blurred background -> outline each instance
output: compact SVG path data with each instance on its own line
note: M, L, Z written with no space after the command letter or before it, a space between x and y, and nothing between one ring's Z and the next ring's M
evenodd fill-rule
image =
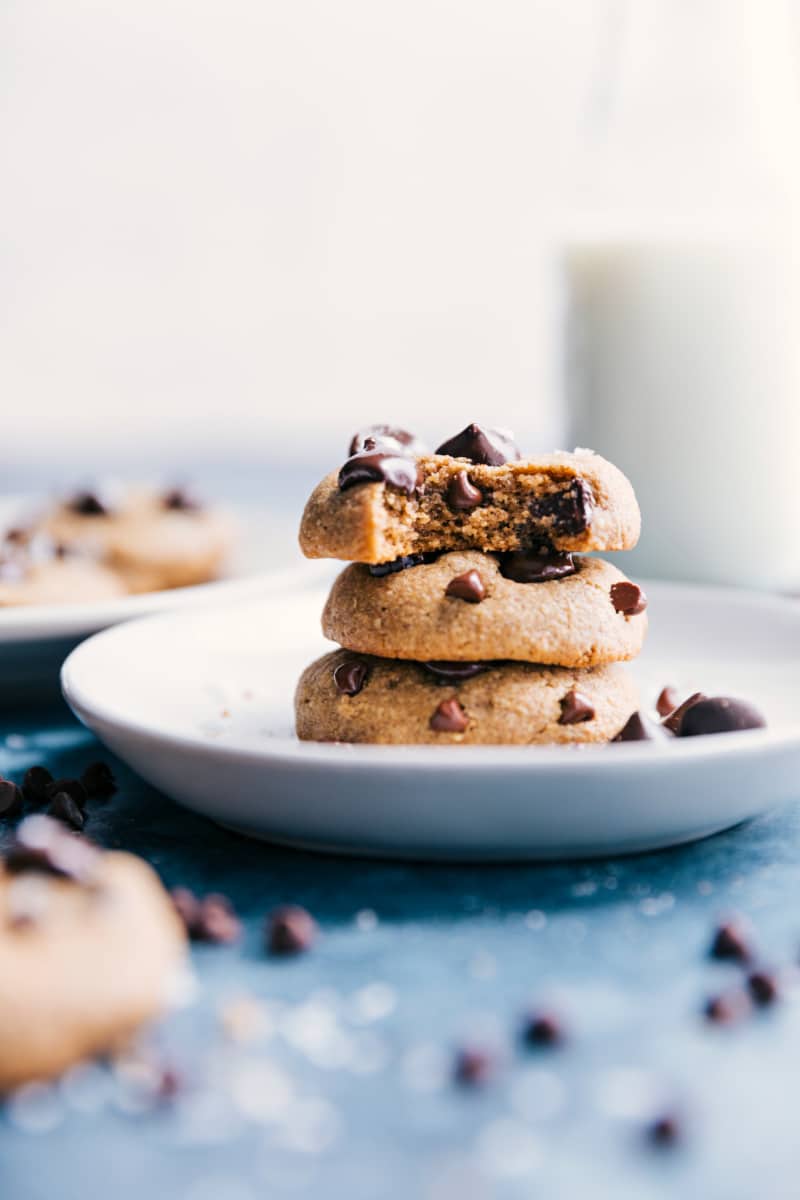
M511 427L530 450L578 442L613 457L635 480L646 518L639 568L653 573L786 588L800 586L800 505L793 482L800 442L798 187L800 32L796 4L771 0L416 0L392 5L366 0L191 0L6 1L2 11L0 141L0 441L6 490L70 481L90 473L181 474L296 505L320 473L338 463L357 425L388 418L440 440L472 419ZM750 559L742 578L742 525Z

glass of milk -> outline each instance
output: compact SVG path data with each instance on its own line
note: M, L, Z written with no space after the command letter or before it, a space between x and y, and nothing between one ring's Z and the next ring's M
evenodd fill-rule
M615 461L631 478L643 509L641 545L624 564L638 574L785 590L800 589L800 197L797 172L800 116L792 58L791 6L767 0L763 5L734 0L635 0L616 31L616 63L605 89L597 90L575 181L581 198L565 233L563 251L566 288L565 375L572 440Z

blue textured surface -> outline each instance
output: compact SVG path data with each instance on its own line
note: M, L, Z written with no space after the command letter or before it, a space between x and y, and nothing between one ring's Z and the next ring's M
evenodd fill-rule
M108 806L95 809L87 831L104 845L127 848L149 858L167 884L227 892L247 924L241 945L195 949L197 996L154 1034L160 1053L178 1068L186 1083L172 1103L139 1106L129 1080L104 1067L75 1074L59 1086L7 1103L0 1124L0 1196L5 1200L138 1200L143 1195L181 1200L253 1200L257 1197L484 1199L490 1197L651 1197L699 1195L728 1200L798 1195L797 1064L800 1059L800 1009L791 978L800 940L800 808L791 808L692 847L634 859L553 866L420 866L316 857L247 842L177 808L118 766L122 790ZM729 1029L711 1028L698 1016L705 997L737 979L737 969L708 960L707 943L717 914L733 908L751 916L765 960L786 970L786 996L778 1006ZM36 760L69 775L101 752L90 736L62 713L2 727L0 770L15 777ZM263 918L274 903L301 902L317 916L323 933L313 953L290 961L268 960L260 948ZM530 1000L557 1005L572 1030L567 1046L527 1052L517 1042L518 1018ZM458 1088L450 1078L453 1049L464 1042L491 1045L499 1056L496 1077L480 1089ZM257 999L265 1026L252 1041L234 1041L221 1030L220 1014L242 995ZM680 1149L656 1151L642 1137L648 1120L665 1108L682 1113L687 1137Z

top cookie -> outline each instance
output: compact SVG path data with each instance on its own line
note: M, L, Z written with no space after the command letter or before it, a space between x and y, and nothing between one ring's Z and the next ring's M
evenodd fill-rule
M521 461L509 435L472 425L428 455L407 432L378 427L355 436L351 444L351 455L339 472L333 472L316 487L305 508L300 528L300 548L308 558L326 557L376 564L411 555L449 550L516 551L544 544L563 551L626 550L637 544L641 517L631 484L615 466L587 449Z

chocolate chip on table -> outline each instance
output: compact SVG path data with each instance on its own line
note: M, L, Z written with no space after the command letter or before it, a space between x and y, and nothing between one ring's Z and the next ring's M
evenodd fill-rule
M82 811L86 808L88 801L88 793L83 783L78 778L60 778L51 781L45 788L46 800L51 801L59 793L65 793L70 796Z
M453 697L441 701L430 718L429 725L430 729L436 732L448 732L459 733L464 731L468 725L468 718L457 698Z
M59 821L63 824L76 831L81 831L85 823L85 814L72 797L67 792L57 792L50 802L46 811L48 816Z
M442 683L454 683L461 682L474 677L490 669L494 665L491 661L469 662L430 660L421 663L422 666Z
M649 720L641 711L635 711L630 717L622 729L610 742L615 743L639 741L657 741L670 740L661 725Z
M7 873L16 874L31 871L54 875L82 883L90 883L101 857L96 847L83 838L66 830L60 822L40 814L27 817L17 828L15 840L8 851L5 862Z
M748 989L755 1004L762 1007L766 1007L776 1002L780 997L780 985L776 975L763 969L750 972L747 981Z
M570 725L585 722L593 719L596 714L596 710L589 700L577 690L572 689L560 700L561 714L558 721L559 725Z
M317 923L308 911L297 905L283 905L274 910L268 915L265 933L265 944L269 953L275 955L292 955L308 951L316 940L318 933Z
M451 579L446 588L445 592L446 596L463 600L470 603L479 603L483 601L486 595L486 589L478 570L472 569Z
M50 771L43 766L35 765L27 770L23 778L22 788L25 799L31 807L40 807L47 803L48 799L47 789L53 781L53 777Z
M578 570L571 553L556 551L549 547L544 546L536 549L503 553L499 558L500 572L507 579L523 584L546 582L572 576Z
M664 718L662 724L665 729L678 736L685 713L695 704L707 698L702 692L696 692L692 694Z
M348 453L350 457L367 450L387 450L409 456L420 456L428 453L427 447L412 433L404 429L383 424L374 424L361 429L354 434L351 440Z
M361 659L351 658L340 663L334 670L333 675L335 685L338 693L352 697L360 693L367 679L369 672L369 665Z
M89 797L93 799L107 799L116 793L118 789L114 775L110 767L104 761L97 761L90 764L82 773L80 781Z
M673 1146L682 1139L682 1128L681 1123L675 1114L665 1113L653 1120L646 1130L646 1139L654 1146L661 1148L668 1148Z
M374 564L367 564L368 572L374 577L381 577L392 574L420 565L432 562L439 556L434 552L426 552L424 553L404 556L386 563Z
M189 889L182 887L176 887L170 893L173 904L184 925L187 934L191 940L216 944L225 944L235 942L241 935L241 924L229 899L218 893L211 893L204 897L198 897Z
M698 701L687 710L682 719L678 731L678 737L687 737L764 728L766 724L764 717L755 707L745 701L728 697L710 697Z
M466 1086L478 1086L488 1083L496 1073L498 1065L496 1056L490 1051L481 1047L464 1047L457 1051L453 1068L453 1078L458 1084Z
M193 512L201 511L204 506L202 501L195 494L185 487L174 487L167 490L162 497L162 505L165 509L174 511Z
M415 459L378 451L366 451L349 458L341 468L338 477L338 484L340 492L367 482L383 482L388 487L409 495L413 494L417 486L417 467Z
M656 710L661 718L666 718L678 707L679 703L677 692L672 686L665 686L661 691L656 702Z
M743 989L733 989L727 992L711 997L704 1006L704 1015L710 1022L718 1024L733 1024L745 1017L750 1012L750 1001L747 992Z
M637 615L645 611L647 607L647 599L643 590L636 584L628 581L614 583L610 589L610 595L613 606L618 613L627 616Z
M714 933L709 952L711 957L722 960L732 960L742 962L748 962L752 957L752 950L747 929L741 920L733 918L718 925Z
M560 1020L553 1012L534 1012L527 1015L523 1023L522 1036L525 1043L532 1046L555 1046L563 1043L566 1037L564 1028Z
M106 516L111 512L111 507L107 499L95 490L81 490L74 493L67 502L66 507L71 511L80 515L89 516Z
M569 536L585 532L590 526L594 504L593 495L587 483L580 477L576 476L564 487L557 491L538 497L531 502L529 512L532 520L546 524L549 532Z
M21 789L13 782L0 777L0 819L6 819L16 817L22 812L23 804L23 794Z
M520 455L511 435L504 431L485 428L472 422L458 434L442 443L436 450L435 454L467 459L476 464L495 466L519 459Z
M483 493L479 488L472 484L465 469L457 472L448 485L447 494L447 501L450 507L458 511L468 511L482 504L484 497Z

